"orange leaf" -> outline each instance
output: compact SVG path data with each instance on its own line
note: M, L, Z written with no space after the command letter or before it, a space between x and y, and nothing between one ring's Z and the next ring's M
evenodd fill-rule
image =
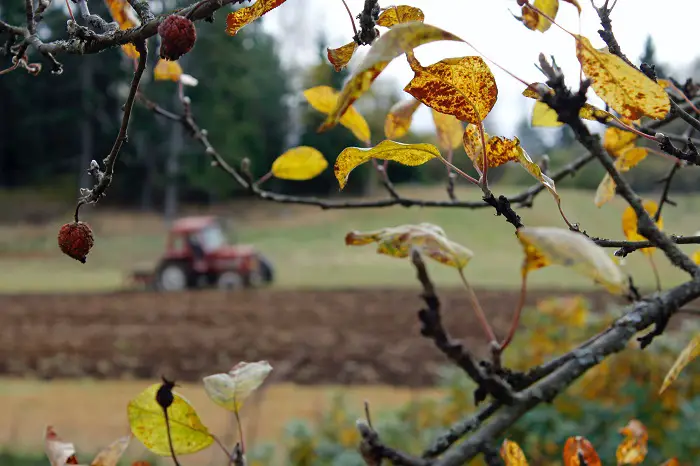
M240 29L254 21L273 9L276 8L285 2L285 0L257 0L254 4L248 7L242 8L234 12L228 14L227 21L226 33L232 36L238 33Z
M460 121L453 116L440 113L433 109L432 112L433 120L436 128L436 132L438 139L438 146L442 149L448 151L457 148L462 142L462 135L464 130Z
M578 9L579 15L581 14L582 10L580 5L577 0L562 0L573 5Z
M512 140L498 136L490 136L484 132L485 143L488 165L489 168L497 167L511 161L518 161L518 153L519 141L517 137ZM474 125L469 125L463 135L463 142L465 151L472 161L475 167L480 171L483 164L483 147L480 135L477 129Z
M635 419L630 421L625 427L620 430L620 433L624 435L625 439L620 443L617 449L616 454L618 465L629 464L638 464L642 462L646 456L647 452L647 447L648 435L645 426L639 421Z
M404 90L428 106L442 113L453 115L460 120L479 125L483 121L496 103L498 91L493 74L482 58L477 56L470 56L458 58L448 58L426 67L422 66L415 57L409 56L409 62L415 74L414 77Z
M412 22L396 25L374 42L364 59L346 83L339 97L337 104L324 123L319 127L318 131L322 132L335 126L353 102L369 89L373 82L392 60L401 55L408 52L421 45L441 40L462 41L460 38L439 28L418 22Z
M420 102L414 99L409 100L400 101L393 105L386 117L384 128L386 139L398 139L404 136L408 131L410 127L413 115L421 104Z
M168 80L172 81L177 82L179 81L183 71L180 65L177 61L173 61L161 59L159 59L154 70L154 80Z
M639 234L637 228L638 218L636 213L632 207L628 206L623 213L622 218L622 230L626 237L630 241L644 241L647 239ZM643 200L643 206L646 211L653 219L658 209L658 206L656 202L652 200ZM655 248L649 247L651 248L643 248L642 252L646 254L652 254ZM658 228L663 230L663 218L660 217L657 223Z
M544 32L550 28L552 23L546 18L528 5L522 5L523 24L530 29ZM535 8L551 18L554 19L558 11L559 4L559 0L535 0L533 4Z
M357 48L358 48L358 44L353 41L338 48L334 49L327 48L327 55L328 59L333 66L336 72L338 72L347 66Z
M503 459L506 466L527 466L528 464L527 460L522 450L516 442L510 441L505 439L500 450L500 454Z
M621 174L628 171L644 159L648 154L647 149L642 147L631 147L626 150L615 160L614 165ZM595 205L599 207L611 200L614 196L616 184L607 172L597 189L594 201Z
M632 67L619 57L611 53L606 49L595 50L589 40L582 36L575 36L577 43L577 56L584 73L591 81L591 85L596 94L614 110L624 117L632 120L636 120L643 116L658 119L664 118L670 109L670 101L668 95L661 86L636 69Z
M385 27L389 28L397 24L415 21L424 21L424 13L419 8L403 5L388 7L379 17L376 24Z
M588 440L579 436L574 437L569 437L566 442L563 451L563 458L564 466L593 466L601 466L600 458L592 445Z
M663 463L661 466L680 466L680 465L679 461L675 458L671 458Z

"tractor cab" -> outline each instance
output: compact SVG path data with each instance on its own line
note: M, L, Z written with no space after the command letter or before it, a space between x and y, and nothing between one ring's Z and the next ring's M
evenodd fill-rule
M169 291L208 286L216 286L222 288L254 287L270 283L273 277L271 264L251 245L231 245L227 241L222 222L217 217L209 216L184 217L174 222L169 232L165 252L158 265L155 276L155 285L159 290Z

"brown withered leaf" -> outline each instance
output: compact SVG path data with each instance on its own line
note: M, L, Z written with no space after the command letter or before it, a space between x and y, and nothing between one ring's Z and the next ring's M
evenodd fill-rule
M433 109L432 112L433 119L436 129L436 133L438 141L438 146L442 149L448 151L459 147L462 142L463 129L462 124L458 119L451 115L447 115L439 112Z
M619 57L611 53L606 49L596 50L585 36L575 35L577 46L577 56L584 73L591 81L591 85L596 94L602 99L614 110L625 118L636 120L644 116L656 119L663 119L670 110L670 101L668 95L661 86L636 69L632 67Z
M590 442L586 438L579 436L574 437L569 437L565 443L563 451L563 458L564 466L584 466L580 460L581 457L586 466L601 466L601 461L595 449Z
M336 106L317 131L322 132L335 126L352 103L368 90L373 82L392 60L401 55L410 52L421 45L441 40L462 41L459 37L434 26L418 22L411 22L396 25L374 42L364 59L346 83L339 98Z
M327 48L327 55L328 59L333 66L336 72L338 72L345 68L351 59L358 47L356 42L353 41L335 49Z
M544 32L550 28L552 24L550 20L545 17L526 4L522 6L522 10L523 24L530 29ZM558 11L559 5L559 0L535 0L533 3L534 8L542 12L550 18L554 19Z
M389 7L381 13L377 21L377 25L389 28L397 24L399 24L414 21L424 22L424 13L418 8L405 5L400 5Z
M421 102L411 98L410 100L400 101L393 105L386 117L384 127L385 137L388 139L398 139L404 136L409 130L412 120L413 115L421 104Z
M276 8L285 2L285 0L256 0L255 3L250 6L242 8L228 14L227 21L226 33L232 36L237 34L240 29L254 21L273 9Z
M426 67L422 66L414 56L408 55L409 62L415 74L404 90L426 105L442 113L453 115L459 119L477 125L483 121L496 103L498 91L494 76L482 57L472 56L445 59Z

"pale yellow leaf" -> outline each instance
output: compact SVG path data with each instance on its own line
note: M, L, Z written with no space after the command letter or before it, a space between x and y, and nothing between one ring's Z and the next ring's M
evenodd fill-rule
M153 384L134 398L128 403L127 412L132 434L149 450L159 456L171 456L165 418L163 410L156 400L156 394L161 384ZM196 412L187 400L173 391L174 401L168 409L168 419L174 452L179 455L191 454L209 447L214 441L208 430L202 423Z
M679 376L681 372L687 365L700 356L700 333L698 333L681 352L666 375L662 384L659 394L663 393Z
M45 452L49 461L52 466L64 466L67 464L78 464L78 463L75 457L75 448L73 443L63 441L56 433L52 426L47 426L45 430L45 436L44 440L45 446Z
M99 452L93 460L90 466L117 466L117 464L128 447L131 439L131 435L127 435L116 440Z
M377 159L394 161L409 166L416 166L421 165L435 158L441 158L438 148L430 144L404 144L389 140L385 140L371 148L359 148L353 147L347 148L340 153L336 160L334 167L334 172L341 189L345 187L349 175L352 170L358 166L372 159Z
M304 91L304 96L311 106L316 110L327 115L331 113L336 106L339 98L339 93L329 86L317 86ZM340 124L347 128L361 141L369 144L371 135L368 123L352 104L347 109L339 121Z
M228 410L234 412L238 412L247 398L263 383L272 370L272 366L266 361L261 361L252 363L242 362L236 365L230 372L211 375L203 378L206 393L212 401Z
M660 85L653 81L638 70L632 67L619 57L611 53L606 49L595 50L588 39L582 36L576 36L577 44L577 56L584 73L591 81L591 86L598 96L614 110L624 117L635 121L644 115L654 119L662 119L667 115L670 109L670 101L668 95Z
M461 122L456 118L454 116L441 113L433 109L432 112L433 120L435 125L438 142L438 146L442 149L447 151L459 147L462 143L462 137L464 130Z
M322 153L313 147L305 146L300 146L288 150L277 158L273 163L271 169L274 176L281 179L296 180L306 180L311 179L317 176L325 170L328 164Z
M614 165L620 173L626 172L645 159L648 154L648 149L641 147L636 147L632 146L623 151L619 157L615 159ZM597 189L594 201L595 205L599 207L608 202L614 197L616 185L607 171Z
M353 231L347 234L345 239L346 245L365 245L374 242L378 243L377 253L397 258L408 258L412 249L416 249L421 253L440 263L459 269L464 268L473 256L473 252L465 247L448 239L445 234L443 229L436 225L428 223L423 223L416 225L404 225L366 232Z
M168 80L178 82L183 74L183 71L180 65L177 61L173 61L161 59L159 59L154 69L154 80Z
M400 101L393 105L386 117L384 127L385 137L388 139L398 139L404 136L408 131L411 124L413 115L421 104L421 102L412 98L411 100Z
M517 230L517 235L526 252L526 260L523 265L524 272L552 264L568 267L582 275L587 276L603 286L610 292L616 294L623 294L627 289L627 281L619 268L605 252L591 240L582 234L559 228L549 227L522 227ZM533 257L544 263L536 267L527 261L533 261ZM528 252L528 247L535 250ZM538 252L532 256L531 252Z

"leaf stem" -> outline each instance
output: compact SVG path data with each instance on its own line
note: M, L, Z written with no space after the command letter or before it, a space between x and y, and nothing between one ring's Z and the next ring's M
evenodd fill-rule
M510 329L506 337L500 345L498 350L501 352L505 350L511 342L516 332L519 325L519 321L525 301L526 293L527 274L522 274L521 287L519 300L511 325Z
M341 0L349 16L352 26L354 34L354 37L358 35L358 33L354 19L354 18L350 9L345 0Z
M255 184L256 187L259 186L271 178L273 175L272 171L270 171L261 177L259 179Z
M440 155L439 159L442 163L449 167L457 173L472 183L478 186L480 186L480 185L479 181L474 178L463 171L442 157Z
M226 447L220 439L215 435L211 434L211 436L213 439L217 444L223 451L229 459L229 465L233 464L235 459L233 455L229 453Z
M661 281L659 272L653 257L653 251L652 249L652 253L649 254L648 257L652 270L654 274L656 286L657 291L661 292L662 288Z
M176 466L181 466L177 458L175 453L174 448L172 441L171 428L170 429L169 419L168 415L167 408L162 408L164 413L167 434L169 447L173 461Z
M482 147L482 174L479 180L479 185L481 186L485 193L488 191L488 180L487 176L488 168L488 160L483 122L479 122L478 128Z
M241 421L238 409L237 408L234 412L235 417L237 424L239 435L241 447L241 452L245 454L245 443L243 430Z
M477 317L490 343L496 342L496 345L498 341L492 328L488 321L484 312L473 289L468 282L464 274L463 269L459 268L458 271L461 279L468 293L471 302Z

